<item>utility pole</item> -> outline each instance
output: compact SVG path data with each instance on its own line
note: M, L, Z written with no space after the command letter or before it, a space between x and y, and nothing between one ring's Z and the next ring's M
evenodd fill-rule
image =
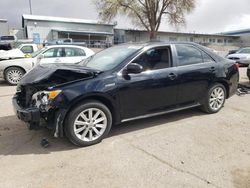
M32 16L32 7L31 0L29 0L29 3L30 13Z

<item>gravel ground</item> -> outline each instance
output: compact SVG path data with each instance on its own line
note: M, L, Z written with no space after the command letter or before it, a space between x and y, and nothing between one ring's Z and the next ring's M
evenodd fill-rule
M85 148L78 148L69 143L65 138L55 139L48 130L30 131L15 116L12 109L11 99L16 87L10 87L0 80L0 187L6 188L11 187L36 187L40 188L83 187L165 187L228 187L245 188L250 186L250 95L240 96L234 96L228 100L220 113L212 115L205 114L196 109L189 110L152 118L127 123L113 128L110 136L101 143L97 145ZM40 146L40 141L44 136L50 140L50 147L45 149ZM241 68L241 83L248 83L245 73L247 69Z

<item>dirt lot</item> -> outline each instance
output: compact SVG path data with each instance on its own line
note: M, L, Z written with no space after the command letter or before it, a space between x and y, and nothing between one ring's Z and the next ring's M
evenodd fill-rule
M235 96L229 99L220 113L212 115L205 114L196 109L184 111L153 118L128 123L113 128L111 135L101 143L92 147L82 148L73 147L66 139L54 139L47 130L29 131L14 115L11 104L11 98L16 87L9 87L0 80L0 187L42 187L46 188L73 187L169 187L230 187L243 188L250 187L250 94L241 97ZM40 147L40 142L43 137L47 137L52 145L46 149ZM241 69L241 82L247 83L248 81L245 75L246 69Z

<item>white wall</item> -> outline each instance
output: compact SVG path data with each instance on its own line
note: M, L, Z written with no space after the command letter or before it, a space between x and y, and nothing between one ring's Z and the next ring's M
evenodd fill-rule
M78 23L67 23L61 22L33 21L27 20L29 21L25 21L25 23L27 27L27 37L31 39L33 38L33 33L39 33L40 35L41 40L48 40L56 39L58 38L53 38L57 36L56 34L51 32L53 30L65 30L80 31L99 32L106 32L113 33L113 26L109 25L90 24Z
M0 21L0 36L3 35L9 35L9 30L8 23L4 21Z

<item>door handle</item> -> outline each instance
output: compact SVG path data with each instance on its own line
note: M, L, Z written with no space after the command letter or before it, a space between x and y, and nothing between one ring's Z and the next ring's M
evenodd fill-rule
M175 80L177 77L178 76L174 73L170 73L168 76L169 79L171 80Z
M55 62L61 62L61 60L60 59L56 59Z

